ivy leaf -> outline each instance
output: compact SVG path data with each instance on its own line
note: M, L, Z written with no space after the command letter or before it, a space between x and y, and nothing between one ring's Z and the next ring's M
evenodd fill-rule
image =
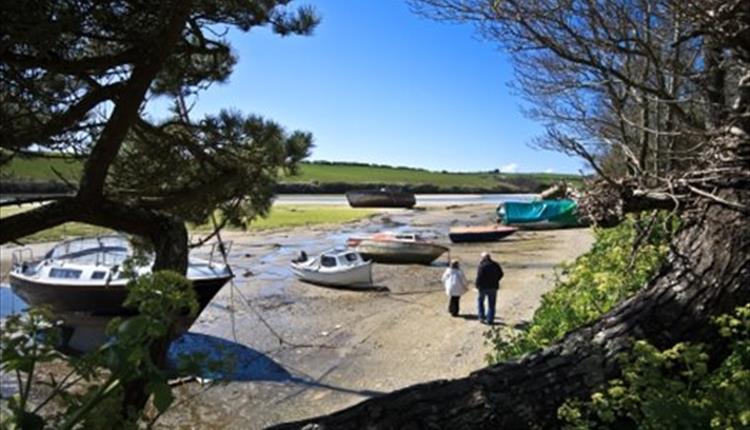
M153 401L154 405L161 414L171 405L174 400L174 397L169 386L165 383L161 382L156 382L149 384L149 390L153 395Z

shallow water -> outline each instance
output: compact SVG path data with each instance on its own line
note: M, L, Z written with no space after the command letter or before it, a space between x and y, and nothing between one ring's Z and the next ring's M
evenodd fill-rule
M16 295L12 291L9 285L5 284L0 284L0 319L1 319L13 314L22 312L27 308L27 304Z

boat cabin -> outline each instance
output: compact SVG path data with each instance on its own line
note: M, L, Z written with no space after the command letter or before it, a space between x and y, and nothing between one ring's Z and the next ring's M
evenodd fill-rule
M322 253L318 259L318 262L321 268L328 268L330 269L360 265L364 262L361 256L357 253L350 250L338 248Z

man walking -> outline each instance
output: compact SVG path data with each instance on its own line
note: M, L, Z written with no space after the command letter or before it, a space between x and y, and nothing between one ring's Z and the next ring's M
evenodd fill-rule
M485 252L481 254L481 260L478 266L475 283L478 290L478 318L481 323L491 325L494 323L497 292L499 287L499 283L504 274L499 264L492 260L489 253ZM487 301L487 311L485 314L485 297Z

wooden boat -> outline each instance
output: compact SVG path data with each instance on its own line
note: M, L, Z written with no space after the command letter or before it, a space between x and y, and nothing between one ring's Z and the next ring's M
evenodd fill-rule
M383 189L377 190L350 191L346 193L346 197L351 207L389 207L412 208L416 203L414 193Z
M355 287L372 285L372 262L366 261L356 252L349 250L336 248L323 253L315 259L294 260L291 265L291 270L300 280L316 284L330 286L350 286Z
M480 226L454 227L449 230L449 237L451 241L455 243L468 242L486 242L497 241L506 237L516 232L518 229L514 227L495 224L494 225Z
M56 312L83 312L93 315L125 315L133 312L122 307L127 294L126 284L130 279L121 266L133 253L128 239L118 234L91 238L76 238L58 244L40 260L23 261L17 257L9 276L11 289L27 303L32 306L48 305ZM191 259L188 266L187 277L192 282L199 304L199 311L203 309L215 295L233 276L227 265ZM144 263L133 268L138 275L149 273L152 259L147 257Z
M401 234L379 233L368 237L356 238L349 238L347 244L362 255L365 260L370 260L381 263L408 264L414 263L419 264L430 264L441 255L446 252L448 248L422 239L417 234Z

